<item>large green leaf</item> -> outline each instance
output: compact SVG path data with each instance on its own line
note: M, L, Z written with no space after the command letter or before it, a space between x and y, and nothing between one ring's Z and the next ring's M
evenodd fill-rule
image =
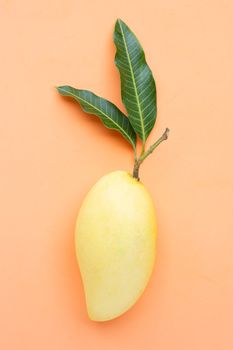
M121 91L122 99L128 113L128 117L132 126L145 145L145 142L154 125L156 117L156 91L155 82L151 71L146 62L144 52L138 40L126 24L122 20L118 19L115 25L114 37L114 41L117 49L115 59L115 63L119 70L121 79Z
M90 114L93 114L99 117L105 126L110 129L114 129L121 133L126 140L131 143L134 148L136 147L136 135L127 117L112 103L100 97L89 91L76 89L72 87L68 86L62 86L57 88L58 92L62 95L71 97L78 101L84 111Z

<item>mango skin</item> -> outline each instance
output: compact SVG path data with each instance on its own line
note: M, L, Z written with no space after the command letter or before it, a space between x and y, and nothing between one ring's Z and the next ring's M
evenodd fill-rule
M116 318L128 310L142 294L149 280L154 264L157 229L154 205L151 196L143 184L124 171L115 171L104 176L92 187L83 202L76 221L75 238L76 254L84 286L88 314L90 319L96 321L106 321Z

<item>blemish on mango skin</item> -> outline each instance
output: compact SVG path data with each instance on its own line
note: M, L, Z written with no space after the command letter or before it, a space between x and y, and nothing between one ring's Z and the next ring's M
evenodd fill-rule
M129 309L138 299L146 287L154 266L156 237L157 227L153 202L146 188L125 171L116 171L104 176L92 187L84 201L77 218L75 235L76 247L76 253L83 281L86 299L87 308L90 319L97 321L105 321L118 317Z

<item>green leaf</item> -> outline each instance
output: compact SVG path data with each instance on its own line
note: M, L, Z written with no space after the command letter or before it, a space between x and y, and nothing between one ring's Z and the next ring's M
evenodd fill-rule
M156 106L156 91L155 82L151 71L146 62L144 52L137 38L129 28L122 20L118 19L115 24L114 39L116 47L115 63L119 70L121 81L121 91L122 99L128 113L128 117L132 126L141 139L144 145L146 140L152 129L155 123L157 107Z
M93 114L99 117L103 123L107 128L116 130L121 133L124 138L135 148L136 146L136 135L127 117L112 103L100 97L89 91L76 89L72 87L68 86L62 86L57 88L58 92L62 95L71 97L75 99L81 106L84 111L90 114Z

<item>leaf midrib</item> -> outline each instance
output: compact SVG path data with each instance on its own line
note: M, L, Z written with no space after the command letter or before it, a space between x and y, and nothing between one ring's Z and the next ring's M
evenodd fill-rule
M134 148L134 143L130 136L126 133L122 127L120 127L117 123L101 110L95 106L88 102L84 99L80 97L79 96L78 99L79 99L87 104L98 111L102 114L115 125L120 129L121 129L121 130L126 137L127 138L130 140ZM70 95L76 99L77 98L74 93L69 92Z
M118 21L122 35L125 48L128 61L131 73L133 83L134 87L135 93L136 98L139 111L139 113L142 129L142 135L143 143L145 143L145 136L144 123L141 108L139 98L137 91L137 87L134 75L134 73L130 58L127 45L125 38L123 29L119 20Z

